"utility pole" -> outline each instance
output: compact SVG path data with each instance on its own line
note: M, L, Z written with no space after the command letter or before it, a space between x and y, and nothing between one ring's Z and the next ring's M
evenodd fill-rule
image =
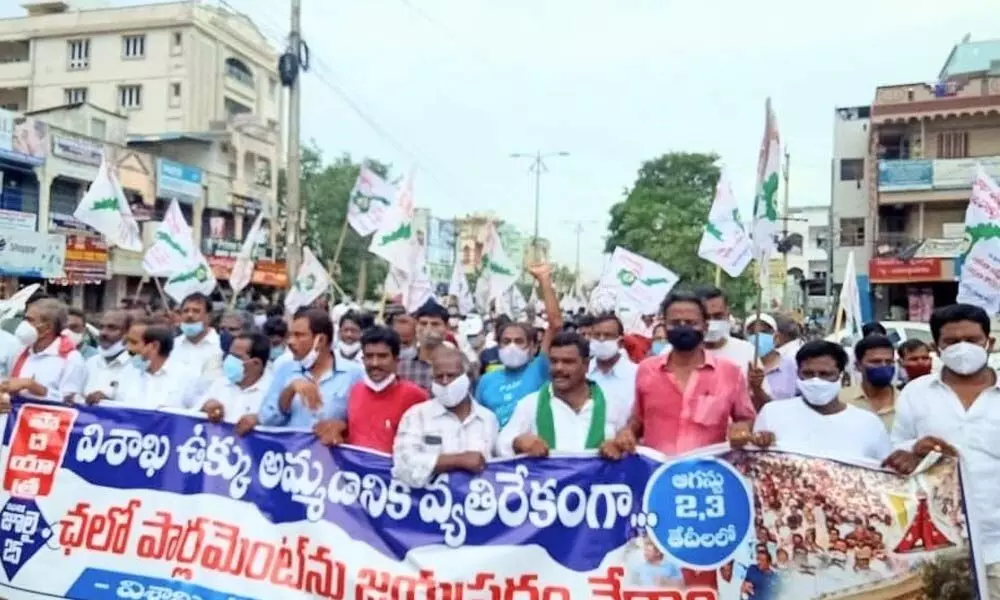
M289 50L281 57L282 82L289 90L287 161L286 179L287 183L286 196L286 263L289 281L294 283L301 261L301 242L299 238L301 219L300 179L301 175L300 120L300 110L301 94L299 71L308 69L308 62L302 62L302 50L304 46L301 37L301 0L291 0L291 16L289 42Z
M539 150L533 154L527 153L516 153L510 154L511 158L532 158L532 164L530 171L534 171L535 179L534 218L534 230L532 243L534 259L535 263L540 260L539 242L540 214L540 185L542 172L548 170L543 160L550 157L565 157L571 154L565 151L543 153Z

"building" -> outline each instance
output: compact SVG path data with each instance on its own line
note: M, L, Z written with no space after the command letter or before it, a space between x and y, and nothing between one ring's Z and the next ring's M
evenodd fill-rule
M38 212L38 231L45 233L52 215L71 213L96 169L86 168L66 172L71 163L90 164L99 145L125 163L140 210L149 214L146 229L153 230L173 198L178 200L218 278L227 280L235 252L257 213L264 209L274 216L281 145L282 90L277 72L277 53L246 16L194 1L83 10L73 10L63 1L33 1L23 4L25 16L0 21L0 108L26 114L36 125L55 118L61 107L87 105L76 117L78 123L61 125L63 133L59 142L43 128L20 127L16 140L30 151L5 153L0 139L0 170L5 178L4 190L17 186L19 212ZM105 291L104 303L112 303L134 292L142 275L140 254L111 250L110 275L117 282ZM267 276L254 277L254 283L287 283L287 278L270 274L284 267L264 263ZM124 139L118 139L106 129L120 118L126 122ZM60 164L46 165L46 157L60 158ZM76 153L84 162L65 157Z
M487 224L492 223L496 226L504 251L513 264L518 265L522 270L524 281L530 280L527 270L534 261L530 236L523 233L513 225L503 221L494 213L478 213L455 219L455 226L458 243L458 252L466 273L470 275L478 271L487 232ZM542 263L549 261L549 241L544 238L539 238L538 245Z
M993 177L1000 177L1000 42L964 42L954 46L936 82L878 86L871 110L871 130L866 163L863 167L870 208L865 225L868 266L876 315L927 321L933 308L955 302L964 232L964 219L977 164L981 164Z
M785 303L786 307L802 308L804 313L824 312L829 308L825 288L828 271L828 250L830 241L829 226L830 205L815 205L811 206L790 207L787 216L788 239L791 247L786 255L787 281L788 290L786 296L790 301Z
M831 163L831 198L832 206L830 238L834 244L833 272L825 275L833 277L834 294L838 293L842 284L848 258L853 252L858 288L861 293L861 308L864 320L870 320L872 312L868 268L871 246L868 181L875 176L865 168L869 160L871 106L839 107L834 110L833 129L833 157Z

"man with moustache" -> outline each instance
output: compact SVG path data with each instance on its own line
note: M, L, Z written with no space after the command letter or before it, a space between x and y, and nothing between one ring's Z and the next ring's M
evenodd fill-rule
M105 312L101 320L97 354L86 361L87 377L83 396L87 404L92 405L114 398L119 381L129 362L131 357L126 347L125 337L132 324L132 317L124 310L113 309Z

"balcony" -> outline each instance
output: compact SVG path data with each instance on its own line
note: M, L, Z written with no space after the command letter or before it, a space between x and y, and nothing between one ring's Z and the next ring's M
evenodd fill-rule
M927 119L969 116L1000 111L1000 76L980 76L966 79L953 79L932 84L918 83L878 87L871 111L873 125L889 123L904 123L912 119Z
M898 258L904 260L909 260L913 258L955 258L963 251L964 238L918 238L904 232L879 232L874 242L872 256L879 258Z
M31 76L30 43L26 41L11 41L7 42L0 42L0 88L26 86L30 84Z
M977 164L981 164L987 172L996 179L1000 180L1000 156L982 156L976 157L953 159L920 159L878 160L878 182L879 204L904 204L918 202L944 201L968 198L976 173Z

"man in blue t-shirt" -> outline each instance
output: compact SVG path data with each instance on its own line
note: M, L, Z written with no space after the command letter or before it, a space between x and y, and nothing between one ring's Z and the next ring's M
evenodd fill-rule
M771 558L766 546L758 545L756 551L756 563L750 566L747 570L741 590L744 598L748 600L768 600L778 597L780 578L779 573L773 569Z
M551 267L546 264L540 264L528 269L538 283L541 298L544 302L548 326L538 343L533 324L511 322L502 326L497 335L499 359L504 368L488 372L481 377L476 388L475 399L496 414L501 428L508 422L518 402L527 395L538 391L548 379L549 363L546 355L553 336L562 329L562 316L551 278Z

